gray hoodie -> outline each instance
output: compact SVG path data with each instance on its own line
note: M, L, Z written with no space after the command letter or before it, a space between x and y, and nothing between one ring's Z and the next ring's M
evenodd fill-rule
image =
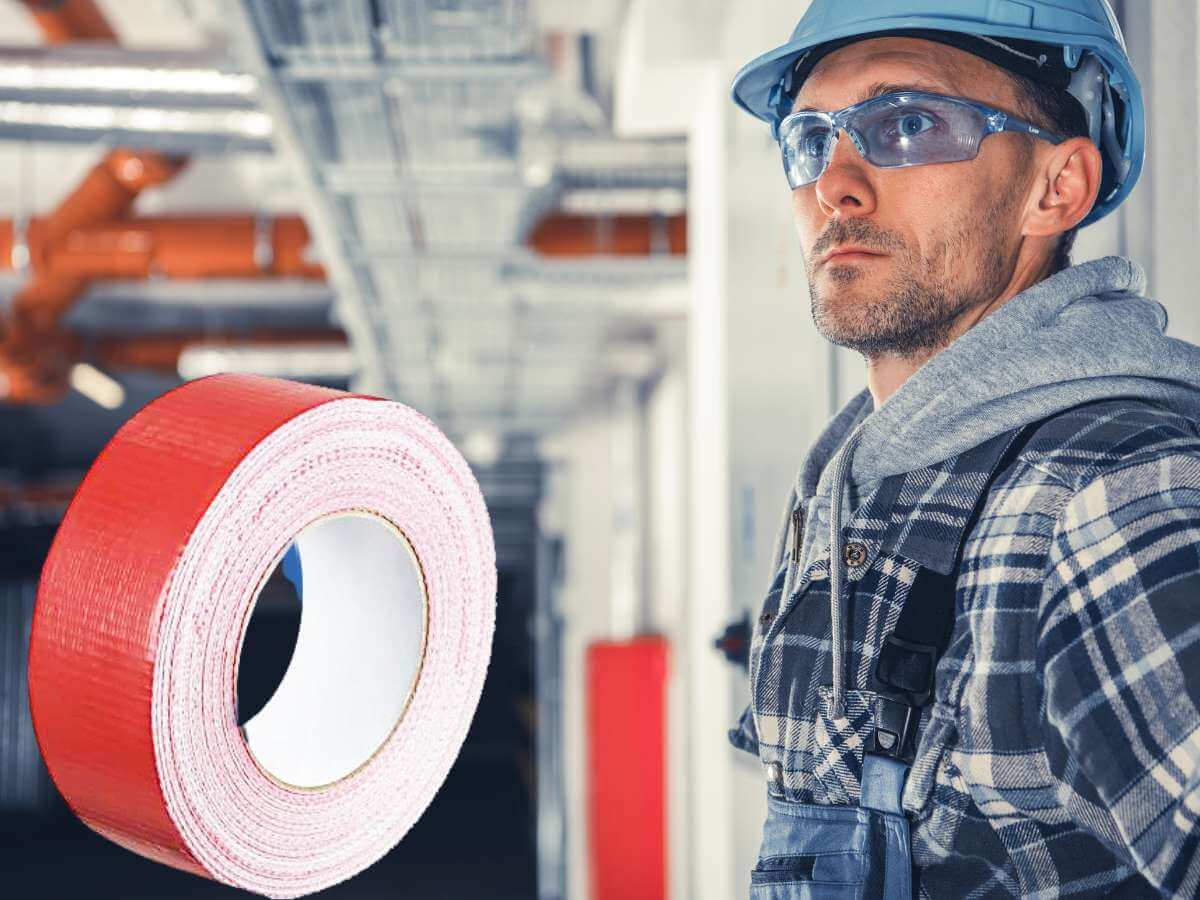
M785 598L814 558L834 545L830 572L835 658L841 656L841 524L882 478L936 464L1003 432L1089 400L1126 396L1153 399L1188 417L1200 418L1200 347L1165 335L1168 314L1162 304L1144 297L1145 273L1136 263L1121 257L1109 257L1065 269L1015 296L921 366L877 411L866 388L849 401L822 432L805 458L790 495L777 542L774 569L781 564L789 536L791 513L799 500L806 511L800 565L790 567L785 583ZM836 509L828 501L834 490L842 500ZM835 700L842 696L841 685L834 685Z

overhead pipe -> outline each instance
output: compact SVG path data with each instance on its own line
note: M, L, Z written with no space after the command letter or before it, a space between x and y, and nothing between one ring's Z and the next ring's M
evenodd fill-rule
M179 279L284 277L323 280L323 267L309 259L310 237L303 218L295 216L269 218L241 215L151 217L115 220L79 227L64 234L38 218L29 221L22 235L20 222L0 219L0 269L14 267L14 259L27 252L35 272L66 278L141 280L156 277ZM553 213L542 218L528 235L527 247L544 256L561 257L681 255L686 253L686 215L661 216L590 216Z
M0 51L0 138L79 142L134 146L169 153L246 151L270 152L271 118L257 109L258 83L252 74L229 71L209 52L127 50L116 46L117 35L94 0L23 0L51 47Z
M24 5L28 8L46 38L47 43L55 44L77 41L97 41L116 42L117 35L94 0L23 0Z
M65 393L71 368L84 352L82 340L58 328L63 315L94 280L269 278L324 279L323 268L308 258L309 234L300 217L208 216L123 219L139 189L164 180L177 170L178 161L119 151L110 155L51 216L32 220L23 228L16 221L0 221L0 268L27 259L34 280L14 300L12 318L0 344L0 393L11 402L50 402ZM686 252L686 217L638 216L593 217L553 214L544 218L529 236L529 248L549 257L678 255ZM99 364L120 367L139 366L175 371L184 345L213 338L210 334L93 341ZM295 343L314 340L312 332L274 333L254 337L255 342ZM339 331L325 336L330 341L346 340Z
M64 394L75 358L72 340L58 329L58 321L87 288L87 279L76 274L57 274L47 268L46 257L49 249L64 241L75 230L127 214L139 193L147 187L167 181L179 171L185 161L155 153L141 153L114 150L90 170L78 187L60 203L56 210L19 233L12 229L7 260L29 268L33 277L14 297L7 317L0 321L0 397L17 402L47 402Z
M56 45L40 47L0 49L0 98L35 103L57 103L81 106L155 106L192 109L256 109L259 103L259 83L252 74L227 68L223 59L207 51L194 52L127 49L116 45Z
M75 228L65 234L47 234L50 225L36 218L27 224L27 250L35 273L58 279L107 280L116 279L139 280L155 278L190 279L229 278L289 278L324 280L323 267L309 259L310 238L304 220L298 216L258 217L247 215L209 215L113 219ZM0 220L0 268L11 265L18 232L13 220Z
M84 226L62 234L64 216L30 222L25 246L36 277L16 298L11 325L0 347L0 363L6 363L7 397L12 402L45 402L62 395L71 363L79 357L80 343L57 327L60 320L93 280L171 278L185 279L282 277L322 280L322 268L307 259L308 233L301 218L264 219L246 216L112 220ZM12 262L17 238L14 222L0 222L0 261Z
M0 100L0 139L136 146L174 154L246 152L263 153L272 151L273 123L267 114L254 110L181 109L166 107L119 107L32 103Z
M84 291L87 283L79 279L36 275L14 298L7 320L0 319L0 396L24 400L44 400L61 394L69 380L76 354L75 338L54 327L58 320ZM126 212L143 186L172 177L182 162L152 154L142 155L118 152L110 153L58 207L39 224L40 238L47 242L62 238L74 228ZM93 0L23 0L50 45L79 40L113 43L118 37ZM29 269L41 261L33 258L26 228L14 235L7 256L16 268Z
M82 289L79 272L56 272L48 262L49 252L78 230L127 215L140 191L148 187L166 182L182 168L184 160L159 154L117 150L110 153L92 169L77 188L61 202L53 214L30 220L23 233L18 233L9 222L7 252L0 253L0 258L10 263L27 260L34 277L14 298L5 337L6 344L17 338L51 330ZM18 260L14 260L14 246L23 248Z
M103 380L104 374L79 363L81 340L58 327L62 316L85 291L99 263L132 265L146 276L161 269L193 274L204 269L194 252L163 256L162 251L181 230L169 221L162 223L158 236L151 227L134 232L124 220L142 189L169 181L184 166L185 158L149 151L136 152L118 150L108 154L50 216L34 220L19 229L9 222L6 259L15 267L32 271L32 279L14 298L7 322L0 320L0 394L16 401L47 401L62 395L84 369ZM234 121L238 117L268 118L254 111L151 109L115 109L23 103L18 99L0 104L0 134L15 130L23 137L95 134L106 139L143 137L137 144L165 147L178 136L197 138L197 132L232 130L235 136L225 143L235 145L239 129L262 141L269 139L270 123ZM179 107L181 89L208 102L214 95L234 93L240 106L245 106L255 87L253 79L179 67L170 72L141 66L139 71L119 66L100 71L79 66L35 68L13 59L0 75L4 88L46 89L43 100L97 101L91 84L119 95L155 93ZM93 0L24 0L51 45L82 40L115 44L117 35ZM259 221L250 220L250 257L256 269L292 263L299 230L292 224L265 230ZM235 269L245 254L218 252L219 241L208 241L209 265ZM236 242L246 229L224 222ZM111 345L100 354L114 363L119 356Z
M321 267L307 258L308 234L303 221L297 217L269 219L244 216L110 220L83 225L63 233L64 223L81 218L72 204L66 202L55 216L30 221L24 241L34 278L16 297L0 348L1 393L11 402L48 402L64 394L71 364L80 357L81 343L57 327L62 317L93 280L171 278L185 279L282 277L321 280L325 276ZM12 263L20 239L13 222L0 222L0 262ZM131 364L128 352L121 364Z
M649 215L584 216L554 213L543 218L529 233L526 242L530 249L544 256L553 257L684 255L686 251L687 225L686 215L657 216Z
M125 216L140 193L147 188L165 183L175 176L183 167L185 159L160 154L115 149L91 169L79 186L62 201L53 213L41 219L38 228L41 246L50 246L80 227ZM36 266L37 254L32 254Z

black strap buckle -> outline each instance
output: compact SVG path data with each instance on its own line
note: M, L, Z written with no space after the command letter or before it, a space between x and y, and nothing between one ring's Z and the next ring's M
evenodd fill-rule
M915 737L920 718L920 708L912 706L902 700L880 694L876 697L874 727L865 750L911 763L915 755Z
M882 646L875 667L875 678L884 691L895 695L911 706L922 707L932 699L936 666L942 650L938 645L912 642L890 634Z

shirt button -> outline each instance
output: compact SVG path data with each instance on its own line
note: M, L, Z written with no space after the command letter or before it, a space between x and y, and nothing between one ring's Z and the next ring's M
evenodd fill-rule
M774 617L774 613L770 612L763 612L760 616L758 621L763 627L768 626L772 621Z
M853 541L846 544L843 549L843 559L846 564L853 567L861 565L866 561L867 555L867 547L862 543L857 541Z
M783 772L781 763L777 761L773 761L766 766L767 781L782 792L783 786Z

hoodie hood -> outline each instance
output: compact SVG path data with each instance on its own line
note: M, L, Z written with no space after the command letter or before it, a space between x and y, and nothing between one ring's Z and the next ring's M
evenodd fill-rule
M840 643L841 521L853 488L866 493L882 478L933 465L978 445L996 435L1084 402L1124 396L1150 399L1186 416L1200 419L1200 347L1165 335L1168 317L1162 304L1144 297L1145 273L1135 262L1121 257L1109 257L1068 268L1019 293L926 362L876 410L866 388L849 401L815 441L799 472L788 505L789 515L798 499L809 506L811 524L824 521L824 509L828 507L828 529L807 527L802 572L816 546L833 548L830 570L835 644ZM780 562L789 527L785 522L777 544L776 566ZM835 666L834 698L841 697L839 666ZM791 571L785 589L791 594ZM830 506L831 495L842 501Z

